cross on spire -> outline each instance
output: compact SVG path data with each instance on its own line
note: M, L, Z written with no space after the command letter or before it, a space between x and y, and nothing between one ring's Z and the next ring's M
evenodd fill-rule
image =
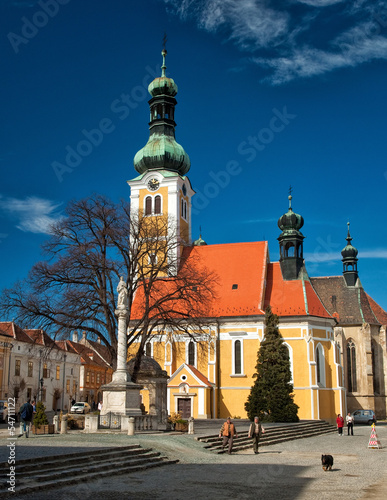
M167 50L166 49L167 35L165 31L164 33L163 40L163 50Z

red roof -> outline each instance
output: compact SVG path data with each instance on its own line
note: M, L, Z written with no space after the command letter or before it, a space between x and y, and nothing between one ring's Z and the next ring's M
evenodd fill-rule
M277 262L268 264L267 280L265 302L265 307L270 304L273 312L279 316L290 316L309 315L321 317L331 317L323 305L309 281L300 279L294 280L283 280L280 264L281 263Z
M380 306L367 294L366 294L370 305L373 312L380 324L385 325L387 325L387 312Z
M279 262L269 263L267 242L257 242L210 245L184 248L182 259L183 263L182 270L191 265L199 269L206 268L218 277L218 282L215 286L215 298L207 304L206 317L229 317L263 315L265 307L270 304L274 313L280 316L301 316L308 315L320 317L331 318L314 289L308 278L284 281ZM132 313L132 319L141 318L142 291L137 294ZM162 296L163 290L168 289L168 283L162 281L158 293ZM173 279L169 283L172 288Z
M33 343L33 340L29 337L25 331L12 322L0 322L0 334L1 334L14 339L18 341L30 343Z

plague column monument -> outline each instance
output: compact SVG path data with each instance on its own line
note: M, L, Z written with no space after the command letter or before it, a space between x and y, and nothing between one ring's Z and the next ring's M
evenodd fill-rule
M140 407L141 402L140 393L142 386L132 382L126 368L127 358L127 324L129 313L127 287L122 276L117 288L118 295L117 308L115 313L118 318L118 335L117 358L117 366L110 383L101 387L103 394L103 415L110 412L130 416L136 416L142 414Z

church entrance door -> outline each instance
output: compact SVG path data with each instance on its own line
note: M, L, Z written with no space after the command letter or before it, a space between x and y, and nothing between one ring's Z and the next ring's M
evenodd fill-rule
M191 417L191 399L189 398L179 398L178 401L178 412L181 413L183 419L187 419Z

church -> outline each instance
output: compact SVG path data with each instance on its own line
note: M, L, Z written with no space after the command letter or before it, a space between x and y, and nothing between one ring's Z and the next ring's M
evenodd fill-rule
M195 192L189 180L190 160L184 149L175 139L175 110L178 88L173 79L166 76L166 50L163 49L162 74L149 84L150 134L147 144L134 156L134 166L139 175L128 182L131 190L131 207L149 217L172 216L180 243L175 250L188 266L191 261L199 259L219 276L216 299L210 306L207 335L194 341L186 334L175 335L173 343L162 331L146 344L145 354L157 361L168 377L167 393L168 413L180 412L184 418L247 418L244 406L253 384L258 349L264 337L264 309L269 305L279 317L279 327L289 354L295 403L299 406L299 419L322 419L334 422L338 413L344 415L359 408L375 410L378 418L386 418L386 334L387 314L363 289L357 271L357 249L353 246L348 226L347 243L342 252L343 272L341 276L311 278L308 274L303 255L303 217L294 211L292 196L288 198L287 211L279 217L278 260L271 261L266 241L208 245L201 237L193 242L191 222L192 198ZM149 410L149 390L145 386L141 394L144 407ZM136 347L134 343L129 350L129 358L134 355Z

